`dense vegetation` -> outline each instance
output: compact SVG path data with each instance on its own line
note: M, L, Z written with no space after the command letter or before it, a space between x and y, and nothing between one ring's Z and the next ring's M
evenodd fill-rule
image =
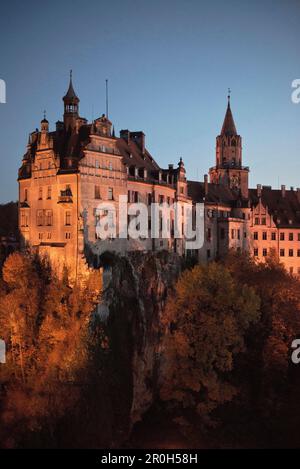
M186 269L169 295L161 321L162 331L156 396L151 412L174 421L191 446L202 447L204 435L208 446L229 447L300 446L297 434L300 412L297 396L300 390L300 368L291 363L291 341L300 335L300 282L287 273L273 256L263 264L257 264L251 258L232 253L224 261ZM126 340L127 332L116 317L102 325L92 313L100 297L101 280L99 271L92 271L81 285L69 285L67 272L62 280L58 280L48 265L37 258L27 254L13 253L4 263L0 287L0 336L6 341L8 349L7 364L0 367L0 446L5 447L103 447L134 444L134 439L127 442L130 425L128 421L131 396L130 373L143 373L143 370L126 370L123 358L130 364L130 345ZM129 317L130 302L125 301L119 318Z
M257 264L248 256L231 253L223 263L198 266L184 273L176 286L175 294L169 301L164 320L168 331L165 337L165 354L167 358L162 383L161 396L195 446L199 443L197 436L208 432L214 446L300 446L297 429L300 419L300 407L297 398L300 388L300 370L291 361L291 343L296 337L300 337L300 282L294 277L290 276L273 255L265 263Z

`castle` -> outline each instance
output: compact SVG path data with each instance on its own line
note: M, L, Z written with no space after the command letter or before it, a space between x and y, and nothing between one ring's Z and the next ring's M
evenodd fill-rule
M300 189L288 189L274 190L268 186L257 185L257 189L250 189L248 185L249 168L242 165L242 138L237 132L231 109L229 96L224 122L220 134L216 139L216 162L202 182L188 180L182 158L176 166L170 164L167 169L161 168L146 148L145 135L142 131L121 130L117 138L111 122L105 114L90 123L79 115L79 99L74 90L71 75L69 87L63 99L64 107L63 121L56 121L56 131L49 131L49 123L44 115L40 128L30 134L26 152L19 170L19 226L23 247L27 246L49 256L59 270L66 264L75 278L81 261L85 257L87 246L97 256L106 251L126 252L136 250L169 250L184 255L195 255L199 262L206 262L223 256L231 249L250 252L257 260L264 260L273 250L291 274L300 275ZM174 224L171 218L170 238L146 239L98 239L96 227L100 215L97 208L100 201L107 201L116 206L117 219L122 215L118 211L118 200L121 195L128 197L128 204L142 202L149 206L154 202L171 205L175 202L181 202L192 207L199 203L204 204L204 242L201 248L191 252L186 250L185 240L174 237Z

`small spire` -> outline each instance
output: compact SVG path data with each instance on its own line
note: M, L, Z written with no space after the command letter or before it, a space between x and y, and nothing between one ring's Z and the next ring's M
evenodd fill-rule
M230 106L230 100L231 94L231 90L232 89L228 88L228 97L227 95L228 101L228 106Z
M112 136L114 139L115 137L115 130L113 125Z
M46 117L46 110L44 110L43 113L43 120L40 122L44 123L48 123L48 121Z

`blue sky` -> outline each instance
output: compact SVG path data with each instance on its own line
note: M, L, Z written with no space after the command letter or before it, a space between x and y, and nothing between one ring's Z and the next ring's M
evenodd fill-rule
M45 108L51 129L62 114L63 108L61 99L67 89L69 69L73 68L74 86L80 98L80 114L90 120L105 112L105 78L109 79L110 101L110 116L118 133L121 128L145 131L147 148L163 167L183 157L189 179L201 179L215 160L215 137L220 131L226 108L227 87L232 89L232 108L238 132L243 136L243 164L251 166L250 186L258 184L300 186L300 104L296 105L291 102L291 82L300 76L300 1L294 0L283 1L199 0L141 0L33 1L23 2L12 0L1 3L0 30L0 78L7 82L7 104L0 104L0 150L2 169L0 176L0 203L17 199L17 171L24 153L29 132L38 127Z

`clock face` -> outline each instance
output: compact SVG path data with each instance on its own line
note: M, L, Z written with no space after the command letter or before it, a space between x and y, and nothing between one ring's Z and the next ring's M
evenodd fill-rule
M232 175L230 178L230 188L233 189L239 189L240 187L240 177L237 175Z

